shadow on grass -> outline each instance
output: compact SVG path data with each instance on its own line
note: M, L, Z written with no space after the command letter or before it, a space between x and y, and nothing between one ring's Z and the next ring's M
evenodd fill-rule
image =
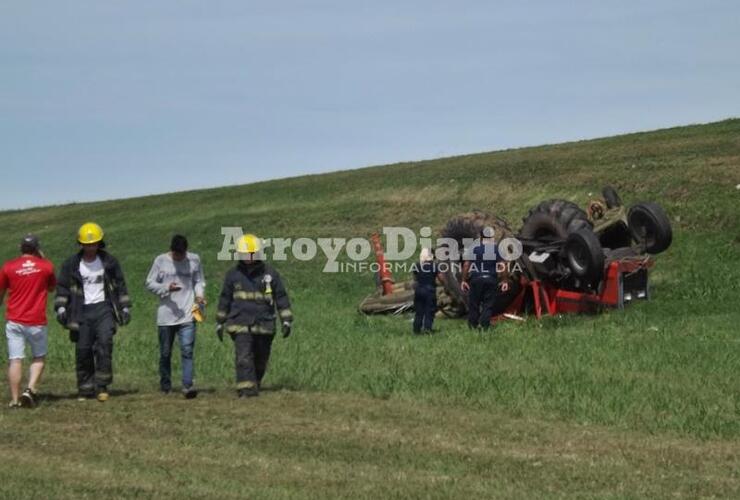
M283 383L279 384L263 385L260 389L260 393L275 393L283 391L289 391L293 392L304 391L307 389L299 387L299 384Z
M57 402L64 401L74 400L78 399L79 394L76 392L71 393L62 394L52 393L46 393L41 395L39 401L48 404L53 404ZM118 397L134 395L139 393L139 389L116 389L108 391L111 397Z

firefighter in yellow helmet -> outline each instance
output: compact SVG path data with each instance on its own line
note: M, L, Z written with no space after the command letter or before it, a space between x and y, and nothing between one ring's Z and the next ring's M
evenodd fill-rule
M129 324L131 304L122 270L117 260L104 250L104 232L98 224L89 221L79 228L77 239L81 249L63 263L59 276L54 307L58 321L70 331L70 338L75 344L77 383L80 399L96 397L101 402L109 400L108 387L113 381L112 364L113 337L118 325Z
M293 318L287 293L279 273L271 266L265 263L261 242L255 235L247 234L238 240L236 249L239 263L227 273L220 296L217 314L217 334L223 341L223 330L227 332L234 342L236 358L236 386L239 397L257 396L267 368L276 327L276 315L280 322L284 338L290 336Z

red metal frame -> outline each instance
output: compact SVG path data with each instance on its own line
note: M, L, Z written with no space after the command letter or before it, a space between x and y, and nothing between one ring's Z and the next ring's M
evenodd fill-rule
M579 292L560 289L550 284L536 280L530 281L525 278L521 278L522 290L508 307L504 314L518 315L523 311L527 295L531 294L534 313L537 319L541 318L543 314L552 315L564 313L584 313L595 312L604 307L611 307L618 308L624 306L624 299L623 276L642 270L646 270L654 266L654 261L648 257L635 257L612 261L606 266L605 278L600 292ZM502 314L494 319L499 320L503 318Z

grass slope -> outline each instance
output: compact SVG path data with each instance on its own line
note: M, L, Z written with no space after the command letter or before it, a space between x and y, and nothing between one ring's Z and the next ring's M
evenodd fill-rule
M39 234L55 264L75 250L74 233L81 222L95 220L105 227L110 251L121 259L135 303L133 323L118 334L115 349L116 388L127 392L104 407L80 407L62 398L73 391L73 348L60 328L53 324L46 387L56 399L34 413L30 428L27 415L0 413L0 451L1 493L19 485L25 475L13 460L35 462L29 451L47 449L42 485L66 476L64 491L92 494L110 479L104 471L121 469L135 477L151 463L185 477L162 484L165 472L151 472L141 490L122 476L113 478L119 495L152 494L163 490L200 496L236 494L239 481L211 482L222 476L203 473L222 464L261 464L252 494L287 496L316 493L343 494L341 486L366 480L377 491L430 496L435 483L443 493L492 495L518 491L525 495L611 494L615 496L728 495L738 492L737 462L740 427L740 337L737 326L740 321L740 222L740 119L573 143L409 163L202 191L0 213L0 259L13 257L19 236L30 230ZM242 409L231 398L233 348L214 339L212 319L200 330L196 352L197 383L211 391L195 404L156 401L156 337L153 319L156 301L142 287L153 256L166 250L172 232L184 232L204 261L213 305L228 263L216 261L221 226L239 226L267 237L363 237L385 225L440 228L451 215L476 207L495 212L516 226L528 207L545 198L561 197L582 203L605 184L616 185L626 203L654 199L665 206L674 223L674 246L660 258L652 278L654 301L592 317L563 317L503 325L490 335L470 333L460 321L438 321L439 336L412 339L407 318L365 317L355 312L358 301L374 287L371 274L322 274L323 261L277 263L291 291L297 321L294 337L276 342L267 384L278 390ZM541 461L542 473L533 475L525 462L498 449L498 440L520 439L522 448L544 446L539 425L564 433L556 448L586 432L604 449L603 485L579 481L590 453L582 454L570 469L566 457ZM432 428L460 434L454 427L490 415L491 425L470 426L471 438L454 440L454 452L443 452L434 445ZM112 438L89 423L100 421L122 434L113 451L100 451ZM348 413L374 422L376 430L359 439ZM303 427L327 418L339 425L330 432L307 435ZM613 447L648 442L643 458L620 454ZM486 458L460 466L478 441ZM680 454L670 443L682 443L707 460ZM239 420L237 439L228 430L230 420ZM378 416L381 408L410 422ZM336 471L337 481L321 479L326 470ZM497 479L482 471L508 471ZM148 432L157 449L146 449ZM206 448L204 443L224 449L222 454ZM199 489L196 477L210 477ZM371 492L355 484L356 495ZM437 473L452 482L437 482ZM328 417L321 406L333 406Z
M243 403L220 391L192 401L146 393L119 394L111 405L54 398L29 418L28 412L3 415L0 429L4 498L269 498L410 498L564 498L601 496L606 498L729 497L737 496L740 455L735 443L709 442L552 422L531 417L513 418L500 412L396 400L382 401L364 396L284 391L267 393L259 402Z

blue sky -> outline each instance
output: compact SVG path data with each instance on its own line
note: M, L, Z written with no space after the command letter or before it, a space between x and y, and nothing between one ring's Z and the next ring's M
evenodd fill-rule
M306 2L200 1L83 1L0 2L0 209L113 198L231 184L372 165L592 137L740 116L740 3L735 1L507 2L483 1Z

